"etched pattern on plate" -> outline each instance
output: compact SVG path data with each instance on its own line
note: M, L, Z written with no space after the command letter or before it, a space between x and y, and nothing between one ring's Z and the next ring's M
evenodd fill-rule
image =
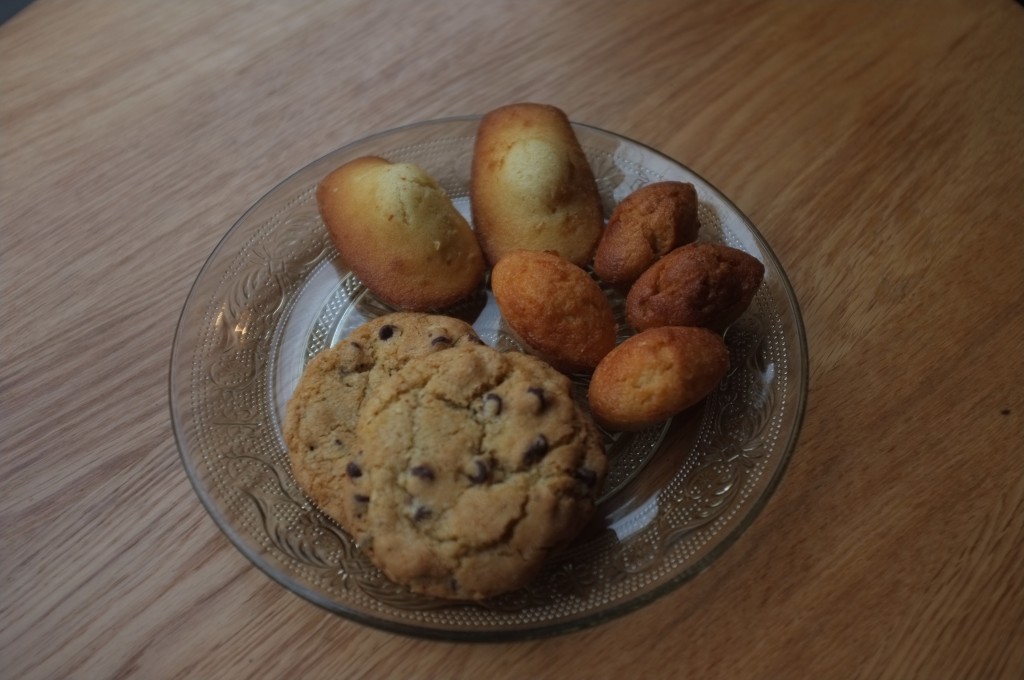
M391 583L362 556L348 536L312 506L293 482L272 395L283 355L296 354L298 370L317 351L331 345L360 321L387 310L350 275L343 273L332 290L319 301L299 343L281 346L298 298L316 272L338 265L317 213L313 191L317 177L300 175L275 191L291 191L274 215L256 226L219 275L193 339L195 348L188 367L190 424L178 432L186 464L201 496L234 540L268 573L321 605L366 622L410 631L465 635L567 629L601 620L603 611L625 611L669 589L700 569L739 527L780 472L795 438L793 409L802 409L802 396L790 382L794 341L786 282L766 280L749 311L725 333L733 364L728 376L706 402L674 429L684 434L663 445L668 425L636 435L607 437L615 466L599 519L575 544L556 557L528 588L482 603L450 603L414 595ZM647 149L613 145L591 129L579 130L608 210L628 192L651 181L691 178L678 165L669 176L636 161ZM391 159L417 162L433 173L456 199L465 202L472 135L461 134L374 151ZM701 238L744 248L750 237L727 229L719 217L731 204L703 199L714 189L693 175L700 197ZM491 314L480 334L497 347L516 347ZM576 381L582 397L587 383Z

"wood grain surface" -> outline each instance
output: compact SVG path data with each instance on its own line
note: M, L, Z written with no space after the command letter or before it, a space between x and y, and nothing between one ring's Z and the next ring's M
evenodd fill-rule
M1009 0L917 2L420 2L165 2L129 0L36 1L0 27L0 442L0 678L548 677L847 678L1021 678L1024 671L1024 7ZM757 224L787 269L802 307L810 349L810 395L802 435L784 480L753 526L703 574L642 610L583 632L511 644L455 644L391 635L329 614L275 584L240 555L203 510L179 462L169 420L167 381L172 334L187 293L204 260L235 219L277 182L324 153L372 132L419 120L477 112L522 99L553 103L576 119L630 136L675 157L713 182Z

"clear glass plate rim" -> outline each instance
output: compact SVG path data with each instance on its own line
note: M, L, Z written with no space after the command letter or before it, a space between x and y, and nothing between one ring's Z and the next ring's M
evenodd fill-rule
M774 493L787 469L801 432L806 406L809 362L806 333L799 304L789 277L771 246L746 215L714 185L688 166L639 141L599 127L574 121L572 125L609 138L623 140L668 163L683 168L695 177L740 219L764 255L772 261L773 270L779 277L793 321L800 374L795 393L793 426L781 451L780 460L762 493L752 501L750 509L736 526L722 536L714 548L694 564L647 591L604 611L580 619L499 630L453 630L426 627L378 617L346 607L299 583L273 566L234 529L209 496L188 454L181 414L174 397L179 386L175 378L175 367L180 364L185 322L188 312L197 302L200 285L237 229L271 197L301 173L330 157L386 137L419 128L478 121L482 116L473 114L418 121L370 134L328 152L290 173L266 192L236 220L220 239L204 262L191 285L175 327L169 365L168 393L172 430L179 456L190 483L210 517L231 542L252 564L278 584L321 608L349 619L381 630L423 638L467 642L487 642L532 639L589 628L638 610L671 592L706 569L742 535L759 515Z

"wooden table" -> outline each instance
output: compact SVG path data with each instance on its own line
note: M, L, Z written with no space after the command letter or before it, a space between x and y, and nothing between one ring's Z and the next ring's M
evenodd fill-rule
M39 0L0 27L0 235L0 424L0 676L7 678L422 677L983 678L1024 676L1024 9L1010 0L932 3L558 2L554 3L386 2L171 2ZM641 611L582 632L519 644L453 644L392 635L331 615L281 588L252 566L217 529L186 480L168 421L167 376L172 334L191 282L229 225L276 182L325 152L375 131L419 120L479 112L520 99L554 103L577 119L642 140L696 169L731 197L759 226L788 271L802 306L810 348L810 393L802 435L783 482L755 523L708 571Z

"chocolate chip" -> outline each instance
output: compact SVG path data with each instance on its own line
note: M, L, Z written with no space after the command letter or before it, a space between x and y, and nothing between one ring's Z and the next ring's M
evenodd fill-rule
M542 434L536 437L525 452L523 460L525 465L531 465L540 461L546 454L549 448L548 442L545 436Z
M357 478L362 476L362 470L356 463L349 461L346 466L346 472L350 478Z
M370 499L369 496L362 494L355 494L354 497L355 501L359 503L368 503Z
M358 350L362 350L363 346L359 343L354 341L351 341L351 346Z
M483 396L484 402L484 413L491 416L498 416L501 412L503 403L501 398L499 395L492 393L488 393Z
M597 476L596 472L587 468L579 468L574 473L574 478L580 481L588 487L594 487L597 481Z
M420 521L429 518L431 515L431 511L428 507L424 506L418 506L414 512L413 520Z
M444 335L435 337L431 341L431 346L449 345L452 343L451 339Z
M387 340L391 338L394 333L395 327L389 324L380 328L378 335L381 340Z
M485 461L478 459L474 460L475 469L474 473L468 476L470 482L474 484L481 484L488 480L490 473L489 465Z
M435 478L434 472L428 465L418 465L410 468L410 473L415 477L426 480L431 481Z
M527 391L536 397L538 401L537 413L542 413L546 409L547 405L545 394L543 389L539 387L530 387Z
M336 437L334 441L335 445L340 446L342 445L342 441L339 439L337 438Z

